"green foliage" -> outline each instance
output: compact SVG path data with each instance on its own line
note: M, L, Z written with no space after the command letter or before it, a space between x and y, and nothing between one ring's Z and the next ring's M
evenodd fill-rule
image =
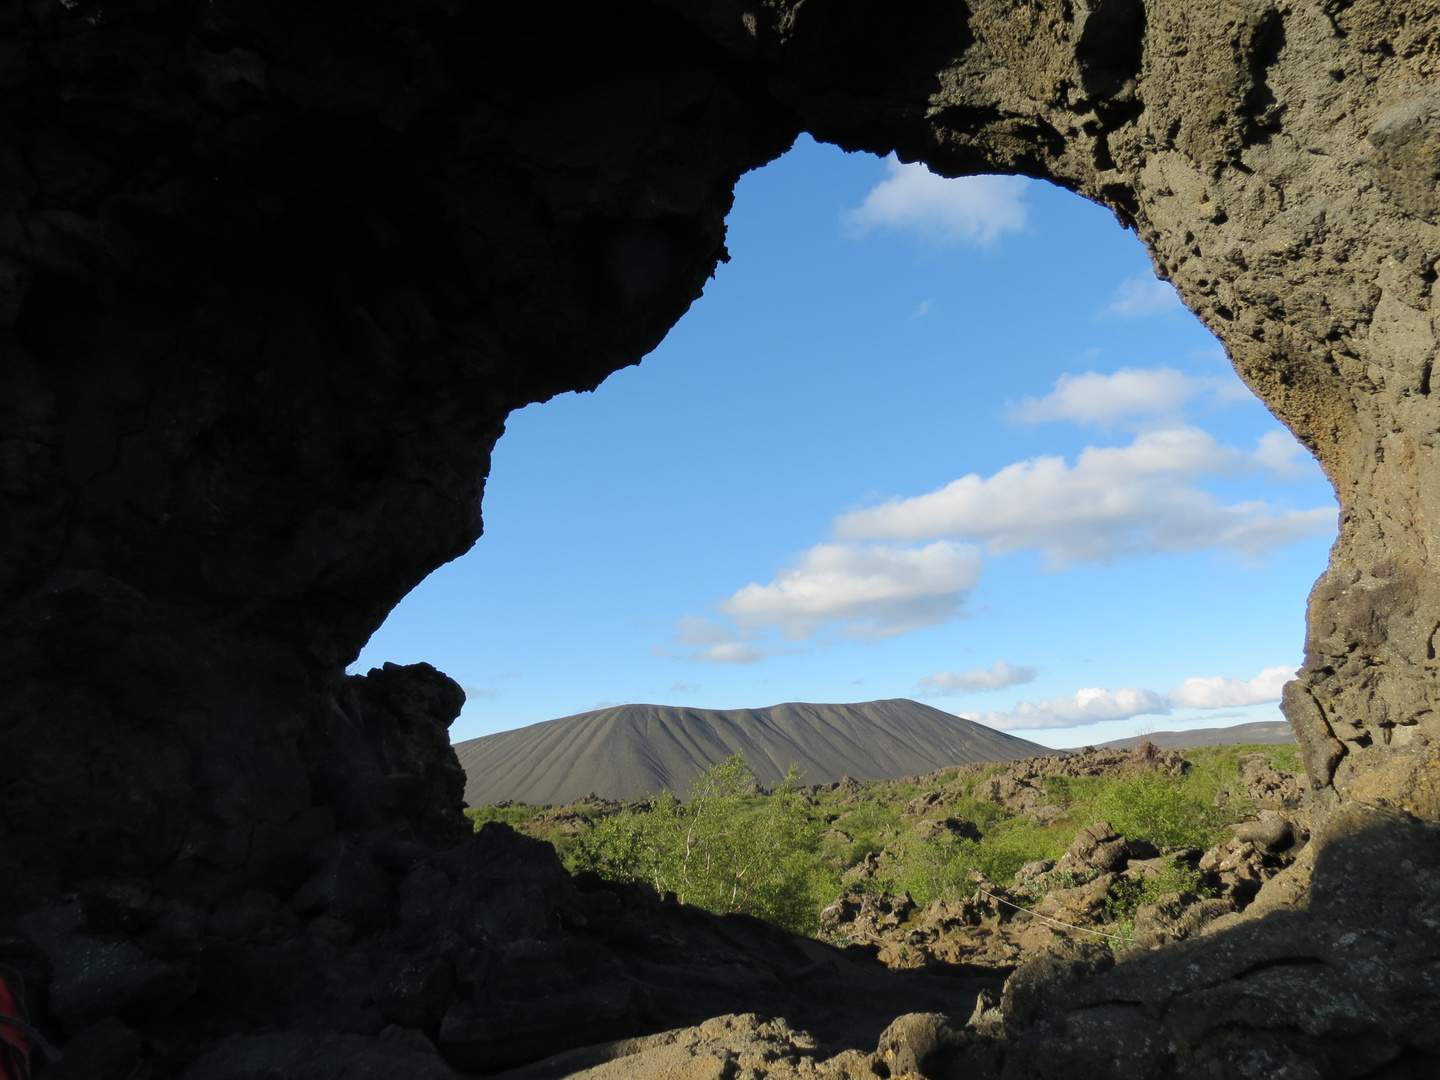
M1106 781L1100 777L1070 777L1054 775L1044 777L1043 785L1046 792L1056 804L1069 808L1087 803L1094 800L1106 786Z
M1161 896L1171 893L1188 893L1205 896L1214 892L1203 885L1203 876L1196 868L1173 859L1168 861L1157 874L1143 880L1131 877L1122 877L1112 886L1106 898L1106 906L1112 917L1118 922L1132 923L1139 907L1156 902Z
M921 906L936 898L969 896L975 871L1004 887L1027 861L1058 858L1083 826L1105 820L1131 839L1151 841L1161 847L1208 846L1252 809L1241 793L1241 763L1250 753L1263 752L1279 769L1297 769L1292 746L1246 746L1189 751L1184 775L1145 771L1119 777L1045 777L1046 797L1064 812L1047 826L974 795L980 782L1005 770L1003 763L945 771L927 788L883 782L866 783L860 792L798 792L794 770L771 795L749 795L755 779L739 754L713 767L693 783L687 802L664 792L640 812L605 813L583 804L543 814L543 807L484 807L466 812L477 824L500 820L554 844L573 871L591 870L610 880L642 881L681 900L719 913L745 912L805 934L817 931L819 911L841 891L841 874L875 852L881 855L878 872L858 886L893 893L905 891ZM1120 880L1107 902L1122 937L1138 906L1171 891L1198 891L1198 875L1184 863L1173 863L1150 881ZM945 802L929 816L959 816L975 822L983 838L978 842L926 827L902 811L921 790L940 790ZM588 820L577 832L575 813Z
M502 807L488 806L467 809L463 812L473 823L474 829L478 832L485 823L497 821L517 828L528 823L543 812L542 808L524 805Z
M1178 778L1159 772L1138 774L1132 778L1105 785L1091 804L1091 821L1107 820L1120 832L1131 838L1148 840L1160 846L1208 846L1222 837L1225 826L1251 810L1248 801L1239 795L1240 755L1231 748L1213 748L1210 752L1192 751L1189 768Z
M1022 816L990 822L980 841L956 837L942 829L928 836L909 830L889 847L891 872L880 874L871 885L892 893L907 892L920 907L937 898L954 899L972 894L975 887L970 874L978 872L996 884L1007 885L1025 863L1042 859L1054 859L1064 852L1071 838L1066 830L1040 827Z
M1187 770L1179 777L1160 772L1145 772L1121 779L1050 776L1043 781L1047 792L1056 803L1066 807L1078 826L1107 820L1120 832L1133 839L1148 840L1160 846L1208 846L1222 837L1225 826L1246 816L1252 808L1241 793L1241 762L1252 753L1263 753L1277 768L1292 772L1298 769L1294 746L1226 746L1186 751Z
M1294 744L1285 744L1273 746L1251 746L1237 747L1240 751L1265 753L1273 767L1280 770L1301 775L1304 771L1304 766L1301 760L1298 746Z
M684 804L666 795L655 801L649 814L620 813L603 819L577 840L568 860L573 870L592 870L606 878L649 882L659 893L674 892L678 900L719 913L745 912L805 934L818 928L818 911L836 892L835 872L818 858L814 828L795 789L797 777L793 768L783 784L767 797L747 796L755 778L738 754L707 771L692 784L691 798Z
M1189 845L1204 846L1219 832L1228 816L1213 805L1213 796L1205 798L1204 786L1186 782L1186 778L1172 778L1159 773L1145 773L1110 785L1091 803L1091 813L1096 819L1109 821L1119 833L1133 839L1148 840L1163 847Z

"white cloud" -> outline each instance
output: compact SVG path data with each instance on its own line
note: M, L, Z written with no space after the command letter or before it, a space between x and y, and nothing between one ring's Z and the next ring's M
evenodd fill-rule
M887 637L942 623L958 615L966 594L978 582L983 564L975 548L940 540L917 549L821 543L802 554L796 567L783 569L769 585L748 584L719 606L745 630L776 629L786 638L797 640L809 638L826 625L839 625L845 636L864 638Z
M1151 369L1123 368L1109 375L1091 372L1079 375L1063 374L1056 381L1051 393L1040 399L1027 398L1010 410L1012 419L1027 423L1041 423L1061 420L1082 423L1112 424L1126 417L1174 414L1200 389L1200 384L1177 370L1163 367Z
M1187 310L1171 284L1149 275L1141 275L1126 279L1117 289L1111 303L1105 310L1104 315L1127 319L1136 319Z
M1224 676L1190 677L1166 694L1134 687L1111 691L1103 688L1083 688L1075 694L1037 703L1019 701L1008 711L979 713L968 718L1001 730L1066 728L1145 715L1168 715L1173 708L1216 709L1260 704L1280 700L1282 686L1295 677L1296 668L1282 665L1264 669L1252 679L1244 680Z
M1224 676L1190 677L1169 693L1168 698L1177 707L1208 709L1240 707L1280 700L1282 686L1296 677L1296 668L1281 665L1264 669L1251 680L1243 680Z
M1001 730L1060 728L1087 725L1109 720L1120 720L1139 715L1169 713L1169 707L1164 697L1149 690L1138 688L1126 688L1112 691L1101 688L1084 688L1074 694L1036 703L1021 700L1010 710L1003 712L985 712L969 718Z
M680 682L676 682L669 688L669 692L676 693L698 693L701 687L697 684Z
M704 618L686 615L676 621L676 645L692 650L688 655L689 659L710 663L743 664L757 663L766 657L766 650L753 644L754 634L743 637L734 629ZM662 657L672 655L662 647L657 647L652 653Z
M764 651L746 642L727 642L696 649L691 655L691 659L705 662L735 664L747 664L756 663L764 659L766 655Z
M1219 443L1205 431L1189 426L1142 433L1128 446L1084 449L1072 467L1060 456L1042 456L1013 464L986 478L972 473L926 495L893 499L879 506L841 515L835 521L835 533L843 539L921 541L947 536L984 542L996 554L1027 548L1040 550L1051 569L1086 562L1104 562L1121 555L1227 547L1254 556L1300 539L1333 531L1337 517L1334 509L1279 510L1260 500L1224 505L1216 497L1193 486L1200 475L1244 466L1244 455Z
M1029 181L1023 177L986 175L949 179L934 175L922 163L902 164L893 155L887 160L888 176L869 193L861 206L844 214L851 235L863 236L876 228L912 231L932 240L989 246L1003 233L1023 229L1028 219L1028 209L1023 197Z
M691 647L730 643L737 641L738 637L734 630L704 618L686 615L676 621L676 645Z
M1206 380L1216 402L1225 405L1254 402L1257 396L1229 366L1229 362L1221 350L1223 361L1228 370L1225 374Z
M989 668L974 668L957 675L949 671L938 672L920 679L918 684L942 695L1000 689L1033 681L1038 671L1032 666L1013 665L1002 659L997 661Z
M1280 429L1267 432L1258 438L1253 458L1258 465L1283 479L1291 479L1302 475L1304 465L1315 463L1307 450L1288 430Z

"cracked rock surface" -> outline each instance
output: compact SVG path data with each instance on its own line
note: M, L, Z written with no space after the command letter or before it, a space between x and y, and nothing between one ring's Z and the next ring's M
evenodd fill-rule
M0 0L0 898L0 961L25 974L36 1022L94 1077L214 1070L221 1038L258 1039L301 1073L384 1042L383 1056L426 1055L459 1000L485 1001L489 964L444 954L442 924L487 958L533 938L539 910L565 935L564 909L514 899L553 880L544 860L519 855L504 889L475 863L496 839L466 839L447 727L462 702L457 686L424 664L346 677L344 667L403 593L476 540L490 451L511 409L598 382L648 352L693 302L724 251L724 218L737 177L782 153L798 134L927 163L939 173L1002 172L1046 178L1111 208L1226 347L1241 376L1319 458L1341 500L1341 534L1310 600L1306 666L1285 693L1317 805L1333 811L1296 865L1265 885L1242 922L1096 975L1082 958L1012 987L974 1031L1012 1076L1421 1076L1435 1050L1428 937L1440 743L1434 368L1440 240L1440 11L1417 0L604 0L536 5L457 0L134 0ZM593 955L576 1024L647 1014ZM695 1002L712 1016L762 1011L740 978ZM402 914L440 888L440 874L465 901L429 929ZM484 1045L480 1013L449 1018L454 1045ZM622 966L651 947L639 932L605 954ZM1379 877L1356 836L1397 856Z

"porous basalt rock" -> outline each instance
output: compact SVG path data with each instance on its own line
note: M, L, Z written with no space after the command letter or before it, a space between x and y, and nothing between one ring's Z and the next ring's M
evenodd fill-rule
M317 1022L343 1038L379 1038L371 939L404 924L411 958L439 945L403 914L442 876L468 882L465 857L433 861L465 840L445 728L461 703L454 684L424 665L347 678L343 669L401 594L476 539L489 453L511 409L598 382L656 345L720 261L733 182L808 132L843 146L923 160L945 175L993 171L1047 178L1111 208L1226 347L1241 376L1318 457L1341 500L1340 538L1310 600L1306 664L1284 699L1320 802L1373 808L1380 832L1428 849L1440 810L1434 411L1440 19L1432 4L1378 0L969 0L614 0L505 5L429 0L281 5L258 0L0 1L0 825L0 958L32 973L36 1016L59 1039L94 1030L109 1002L159 1075L176 1074L225 1031ZM1311 845L1317 885L1267 883L1252 907L1270 914L1181 946L1211 981L1165 990L1166 950L1133 1000L1176 1002L1163 1015L1116 1002L1053 994L1034 1037L1015 1034L1013 1062L1071 1060L1106 1076L1105 1045L1160 1048L1121 1071L1273 1072L1336 1054L1326 1076L1405 1068L1432 1052L1433 1017L1397 998L1412 961L1376 946L1328 999L1290 989L1332 984L1280 960L1322 955L1332 911L1403 936L1436 894L1428 877L1393 895L1347 893L1346 833L1320 830ZM227 955L260 986L309 973L307 949L323 955L334 1009L231 1016L204 978ZM70 976L82 955L116 958L109 990ZM1257 1021L1253 1000L1298 1002L1277 1027ZM1266 933L1289 950L1254 972L1228 955L1274 953ZM253 967L264 934L283 960ZM498 907L479 922L518 934ZM370 898L346 910L342 880Z

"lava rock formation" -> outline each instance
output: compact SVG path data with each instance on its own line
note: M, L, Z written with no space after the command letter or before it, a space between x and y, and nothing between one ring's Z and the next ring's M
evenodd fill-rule
M1340 539L1310 601L1306 666L1285 693L1318 807L1313 877L1243 926L1086 977L1088 960L1007 987L1000 1020L970 1028L982 1059L1011 1076L1429 1075L1440 1029L1433 978L1440 746L1435 405L1432 396L1440 225L1440 11L1415 0L566 0L541 5L469 0L131 0L2 0L0 30L0 962L25 979L36 1024L67 1049L53 1076L325 1076L349 1067L426 1075L452 1012L483 1028L513 949L570 948L571 890L541 853L467 835L446 729L463 700L455 684L423 664L346 678L344 667L404 592L476 540L489 453L511 409L598 383L654 346L697 296L724 252L724 220L736 178L782 153L798 134L925 163L940 174L1017 173L1050 180L1111 208L1226 347L1241 376L1321 461L1342 503ZM561 964L592 1016L617 1025L700 1022L610 994L636 942ZM468 915L406 922L406 903L451 890L470 896ZM756 982L739 977L695 1008L744 1013ZM498 865L534 903L507 906Z

